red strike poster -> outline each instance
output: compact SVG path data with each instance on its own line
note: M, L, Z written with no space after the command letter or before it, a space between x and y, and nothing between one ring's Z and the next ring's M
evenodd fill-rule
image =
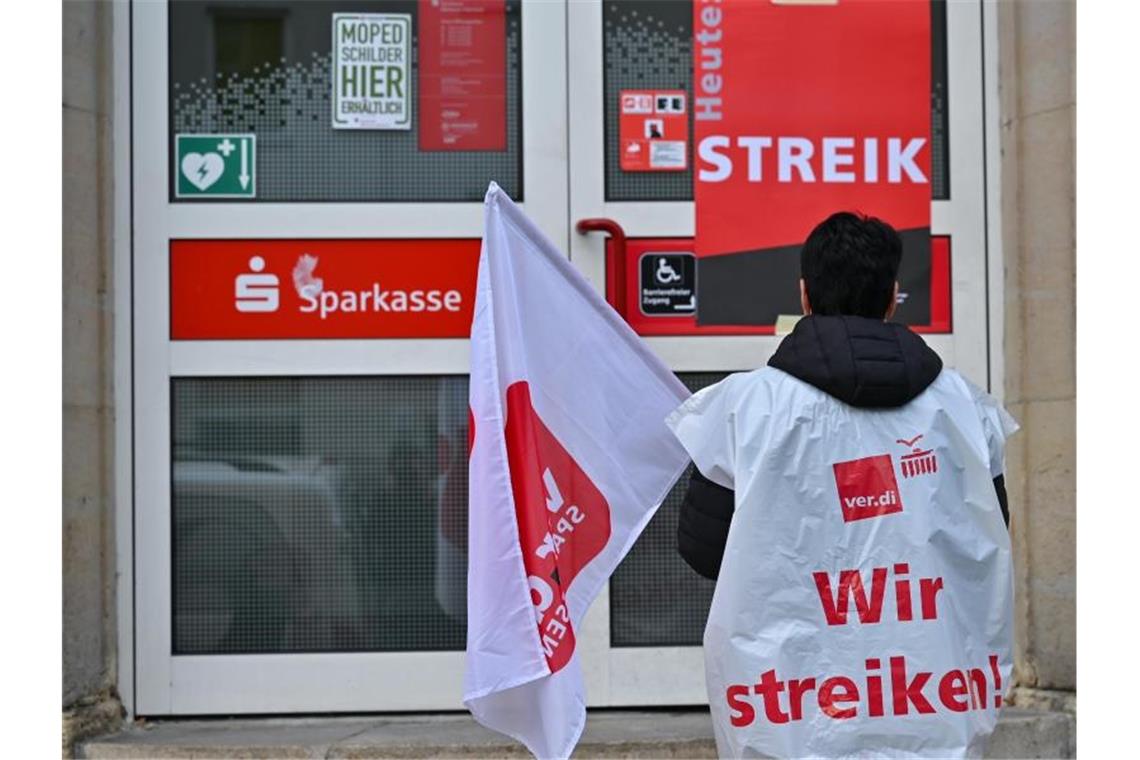
M418 7L419 41L419 150L424 151L506 151L506 17L505 0L420 0Z
M773 324L778 313L797 313L798 248L814 226L836 210L856 210L884 219L901 232L904 242L904 261L924 263L929 281L931 196L931 4L914 0L839 0L830 4L807 4L753 0L694 0L694 101L696 240L699 324Z

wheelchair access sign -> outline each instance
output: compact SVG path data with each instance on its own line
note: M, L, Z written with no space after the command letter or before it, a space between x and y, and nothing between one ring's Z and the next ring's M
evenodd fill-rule
M692 315L696 310L696 263L694 253L654 252L642 253L639 264L639 299L641 313L647 316L669 316Z

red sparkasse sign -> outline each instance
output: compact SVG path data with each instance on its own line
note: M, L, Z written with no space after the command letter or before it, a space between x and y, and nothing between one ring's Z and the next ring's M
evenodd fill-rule
M833 4L783 4L737 0L695 0L694 9L694 99L696 251L698 258L698 321L704 323L772 324L761 306L721 310L725 298L756 298L756 294L715 292L749 280L756 270L755 256L791 256L817 223L838 210L857 210L884 219L903 234L906 258L929 260L931 205L931 13L929 3L900 0L840 0ZM706 261L733 255L707 268Z
M175 340L367 338L465 338L470 332L480 240L171 240L170 259L171 295L171 338Z

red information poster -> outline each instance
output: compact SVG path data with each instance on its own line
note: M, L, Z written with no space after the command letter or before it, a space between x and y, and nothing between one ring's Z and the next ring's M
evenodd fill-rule
M620 155L620 170L633 172L660 171L683 171L688 168L688 116L686 106L687 96L684 90L622 90L620 94L619 125Z
M885 219L903 234L905 262L925 264L927 282L930 271L931 4L906 0L838 0L832 4L774 2L770 0L694 0L694 127L696 146L695 186L699 324L773 324L778 313L797 313L798 249L813 227L833 212L852 209ZM929 284L924 298L911 296L912 322L929 322Z
M175 340L468 337L472 320L480 240L176 240L171 242L171 337Z
M506 17L505 0L420 0L418 5L419 43L418 53L419 121L419 150L424 151L506 151Z

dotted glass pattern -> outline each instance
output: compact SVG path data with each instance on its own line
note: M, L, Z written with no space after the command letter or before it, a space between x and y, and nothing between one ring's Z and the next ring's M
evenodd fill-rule
M172 381L172 472L173 652L180 655L372 651L462 650L465 646L467 377L379 377L227 378L177 378Z
M934 200L948 200L950 196L949 123L946 0L931 0L932 95L932 112L931 145L932 154L931 174L932 196Z
M171 152L176 133L256 133L256 201L339 202L366 201L389 202L481 201L489 181L496 180L513 199L522 200L521 59L520 0L507 0L506 38L507 151L420 151L418 147L418 42L417 3L413 0L323 2L298 0L267 3L244 0L180 0L169 3ZM332 13L366 13L411 13L413 22L411 87L412 126L410 130L353 130L331 128L331 59ZM258 54L266 56L280 50L279 59L253 62Z
M691 569L677 553L677 528L681 504L690 476L691 469L679 480L611 579L610 586L610 615L611 647L700 646L716 582L704 578ZM725 377L725 373L679 373L679 377L692 392L719 381Z
M663 201L692 199L693 170L661 172L628 172L620 170L619 139L620 92L629 89L679 89L689 93L688 113L690 137L692 133L692 4L686 0L607 0L603 5L605 155L606 201L646 200ZM688 165L693 166L692 143L690 139Z
M693 172L625 172L620 169L618 130L620 91L628 89L682 89L689 93L690 136L693 132L692 115L692 4L690 0L606 0L603 4L605 169L606 201L692 201ZM941 200L950 198L945 0L932 0L932 84L931 181L932 199ZM690 143L689 166L693 165L693 147Z

